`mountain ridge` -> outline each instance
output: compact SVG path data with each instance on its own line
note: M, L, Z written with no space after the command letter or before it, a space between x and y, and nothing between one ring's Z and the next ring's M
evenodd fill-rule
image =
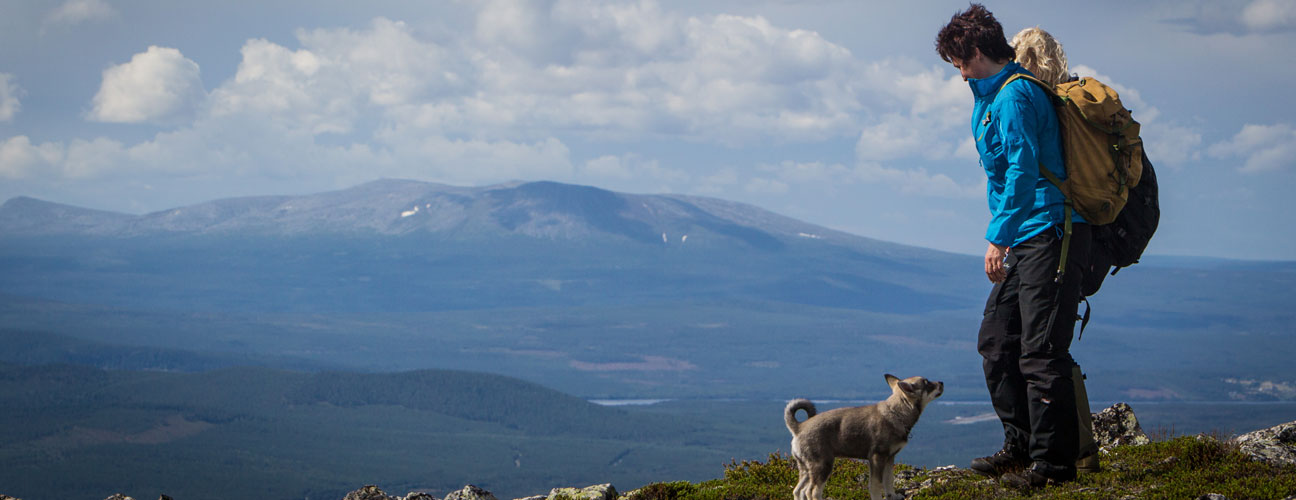
M791 241L812 240L893 254L956 255L945 252L846 233L784 216L753 205L700 196L665 194L629 194L593 187L547 181L505 183L478 187L464 187L402 179L381 179L344 189L304 195L279 195L224 198L137 215L85 208L27 197L15 197L0 205L0 234L18 236L83 235L110 236L269 234L288 235L334 234L425 235L456 239L519 235L533 238L574 240L611 237L643 244L709 244L704 240L715 238L767 250L778 250Z

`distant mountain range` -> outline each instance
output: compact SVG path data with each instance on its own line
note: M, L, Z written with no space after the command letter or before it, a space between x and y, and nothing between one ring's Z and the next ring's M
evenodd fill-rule
M19 363L80 362L114 368L201 370L241 363L275 367L372 370L459 369L503 373L587 397L772 397L801 396L870 397L878 392L871 382L886 371L948 379L946 398L979 398L983 392L974 338L986 290L979 258L891 243L835 231L747 205L703 197L629 194L550 181L468 188L401 180L384 180L329 193L224 199L142 215L102 212L21 197L0 205L0 324L13 342L1 359ZM1183 399L1257 397L1224 380L1296 382L1296 368L1277 346L1296 346L1287 326L1296 320L1296 264L1145 258L1147 262L1121 272L1092 300L1094 319L1074 353L1091 372L1091 393L1100 396Z
M87 284L66 283L60 290L31 283L1 290L45 298L133 305L121 299L137 296L152 304L169 301L163 292L172 285L187 289L199 280L208 288L238 285L216 308L226 310L235 302L308 311L315 302L332 311L347 307L433 310L551 303L553 289L562 288L568 302L633 302L648 296L708 296L788 300L815 304L909 311L946 307L961 294L950 297L946 284L920 278L945 274L966 257L859 237L798 221L754 207L710 198L616 193L591 187L544 182L465 188L413 181L383 180L340 191L312 195L232 198L137 216L79 208L19 197L0 205L0 243L13 250L32 249L40 258L23 266L28 270L48 271L79 282L87 275L68 276L63 271L75 268L94 275L115 266L164 266L140 278L161 280L136 293L111 290L96 298L65 295L88 293ZM362 288L378 279L388 292L433 282L462 285L479 293L442 289L366 302L347 297L313 297L284 304L278 298L337 290L318 280L326 275ZM192 307L204 308L203 298L177 289L170 297L184 297ZM91 245L68 244L69 239L94 239ZM28 277L51 284L48 273ZM49 262L70 250L61 266ZM275 297L246 300L265 293Z
M935 252L855 236L784 217L753 206L711 198L670 195L638 195L617 193L592 187L548 182L533 182L469 188L406 180L382 180L339 191L301 196L267 196L224 199L137 216L75 207L24 197L13 198L0 207L0 233L11 235L96 235L126 237L172 234L207 235L269 235L282 236L327 234L372 235L433 235L449 239L482 238L518 235L544 239L595 240L617 239L645 244L714 244L718 240L766 250L782 249L789 240L810 239L883 251L930 254Z

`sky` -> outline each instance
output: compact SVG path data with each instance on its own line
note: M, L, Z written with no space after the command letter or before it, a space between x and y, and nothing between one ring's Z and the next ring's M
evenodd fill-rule
M861 236L973 255L985 252L985 180L969 133L972 98L968 85L934 51L935 34L966 1L878 2L856 0L626 1L370 1L0 0L0 200L21 196L136 215L228 197L324 192L389 177L476 187L512 181L553 180L631 193L700 195L737 201ZM1288 89L1296 77L1296 0L1095 1L1073 10L1062 2L986 1L1009 35L1039 25L1064 44L1073 73L1095 77L1115 88L1138 121L1160 183L1163 219L1148 254L1296 261L1296 100Z

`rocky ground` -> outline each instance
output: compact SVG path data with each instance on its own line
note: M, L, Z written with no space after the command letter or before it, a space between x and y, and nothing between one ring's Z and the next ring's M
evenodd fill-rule
M1278 466L1296 466L1296 420L1270 428L1256 431L1233 438L1227 442L1251 460ZM1148 445L1151 441L1142 430L1132 409L1128 404L1119 403L1094 415L1094 433L1103 454L1111 453L1116 447ZM975 475L964 469L951 466L930 470L906 469L897 471L896 485L910 498ZM644 495L638 490L620 494L612 484L603 484L579 488L554 488L546 495L540 495L514 500L653 500L654 495ZM391 496L375 485L368 485L349 493L342 500L438 500L435 496L424 492L410 492L403 496ZM499 500L492 493L469 484L460 490L449 493L442 500ZM1231 500L1224 495L1210 493L1199 496L1196 500ZM1296 500L1296 491L1279 494L1275 499ZM104 500L134 500L134 498L115 493ZM0 500L21 500L1 494ZM173 500L168 495L161 495L158 500ZM1197 439L1210 440L1216 438L1198 435Z

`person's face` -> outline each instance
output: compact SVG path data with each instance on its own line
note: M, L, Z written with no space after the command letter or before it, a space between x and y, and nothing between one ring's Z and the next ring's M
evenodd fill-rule
M969 79L980 79L992 76L996 73L994 64L985 56L978 49L974 49L974 54L972 58L962 60L954 58L951 63L955 68L959 69L961 75L966 82Z

